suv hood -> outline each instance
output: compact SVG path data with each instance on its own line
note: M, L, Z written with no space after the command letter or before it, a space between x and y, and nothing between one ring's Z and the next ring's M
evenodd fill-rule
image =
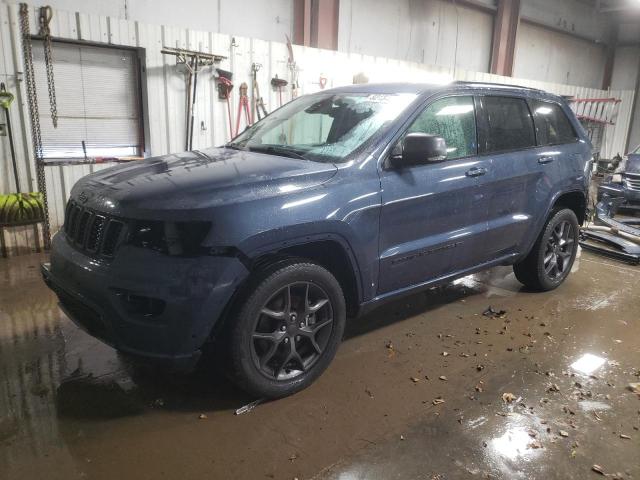
M77 198L85 205L114 215L135 218L147 218L160 210L190 217L200 211L227 204L261 199L318 186L333 177L338 169L333 163L324 163L224 148L212 148L205 150L158 157L114 167L89 175L77 182L72 191L72 197Z

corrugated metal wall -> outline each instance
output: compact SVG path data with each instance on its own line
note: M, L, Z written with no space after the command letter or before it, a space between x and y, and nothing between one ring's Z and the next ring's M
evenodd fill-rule
M268 111L278 106L278 94L270 86L270 79L275 76L289 80L286 44L230 36L222 34L146 24L109 17L59 11L54 11L51 30L54 37L144 48L146 53L146 87L148 118L149 155L160 155L183 150L185 125L185 77L175 65L175 58L160 54L162 45L215 53L228 56L219 66L234 73L232 112L235 117L239 86L243 81L250 85L251 64L255 62L263 65L257 76ZM372 81L405 81L420 82L451 79L512 83L544 89L559 94L586 98L613 96L623 99L617 125L607 128L604 156L624 150L633 100L633 91L607 91L512 78L384 58L293 46L299 69L300 94L320 91L320 76L328 78L326 88L352 83L354 74L362 72ZM36 190L35 174L22 75L23 71L18 19L18 6L0 4L0 78L18 98L11 109L22 184ZM194 140L194 149L221 144L229 139L226 103L217 98L216 85L211 70L206 70L199 77ZM64 207L72 185L83 176L106 166L102 165L46 166L52 233L63 224ZM11 254L33 251L36 244L32 227L9 228L5 235ZM14 191L7 141L0 141L0 193ZM35 35L37 13L35 8L31 13L31 30ZM290 90L286 88L285 101L290 98Z

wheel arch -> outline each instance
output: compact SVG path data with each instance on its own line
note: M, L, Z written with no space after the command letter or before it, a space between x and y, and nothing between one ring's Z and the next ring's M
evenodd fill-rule
M273 247L267 251L263 251L250 257L250 277L256 272L277 263L296 258L312 261L326 269L336 278L342 287L349 316L355 316L358 312L362 297L362 290L360 273L356 259L348 243L341 237L337 235L323 235L316 237L308 237L287 241Z
M573 211L576 215L579 224L582 225L586 218L586 211L587 205L586 196L583 191L575 190L577 191L571 191L559 194L552 204L552 205L547 214L547 218L551 211L560 208L567 208Z

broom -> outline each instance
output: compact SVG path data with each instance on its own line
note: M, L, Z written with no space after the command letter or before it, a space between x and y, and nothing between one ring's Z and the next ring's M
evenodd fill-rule
M40 192L36 192L22 193L21 191L14 146L12 129L9 108L14 99L14 95L6 91L5 84L0 82L0 106L5 112L9 140L9 144L14 176L17 193L4 194L0 195L0 226L15 226L32 224L44 221L44 205L43 198Z

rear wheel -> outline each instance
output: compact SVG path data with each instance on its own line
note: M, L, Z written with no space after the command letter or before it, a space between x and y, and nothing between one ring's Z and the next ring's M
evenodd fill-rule
M346 317L345 300L339 284L333 275L321 266L303 261L292 261L272 268L260 274L238 303L240 307L234 316L229 338L231 373L232 380L245 390L259 397L276 398L292 394L311 384L326 368L334 357L343 334Z
M569 209L559 209L552 212L544 228L528 256L521 262L514 265L514 272L518 280L526 286L536 290L547 291L556 288L563 282L570 272L577 254L579 226L575 213Z

